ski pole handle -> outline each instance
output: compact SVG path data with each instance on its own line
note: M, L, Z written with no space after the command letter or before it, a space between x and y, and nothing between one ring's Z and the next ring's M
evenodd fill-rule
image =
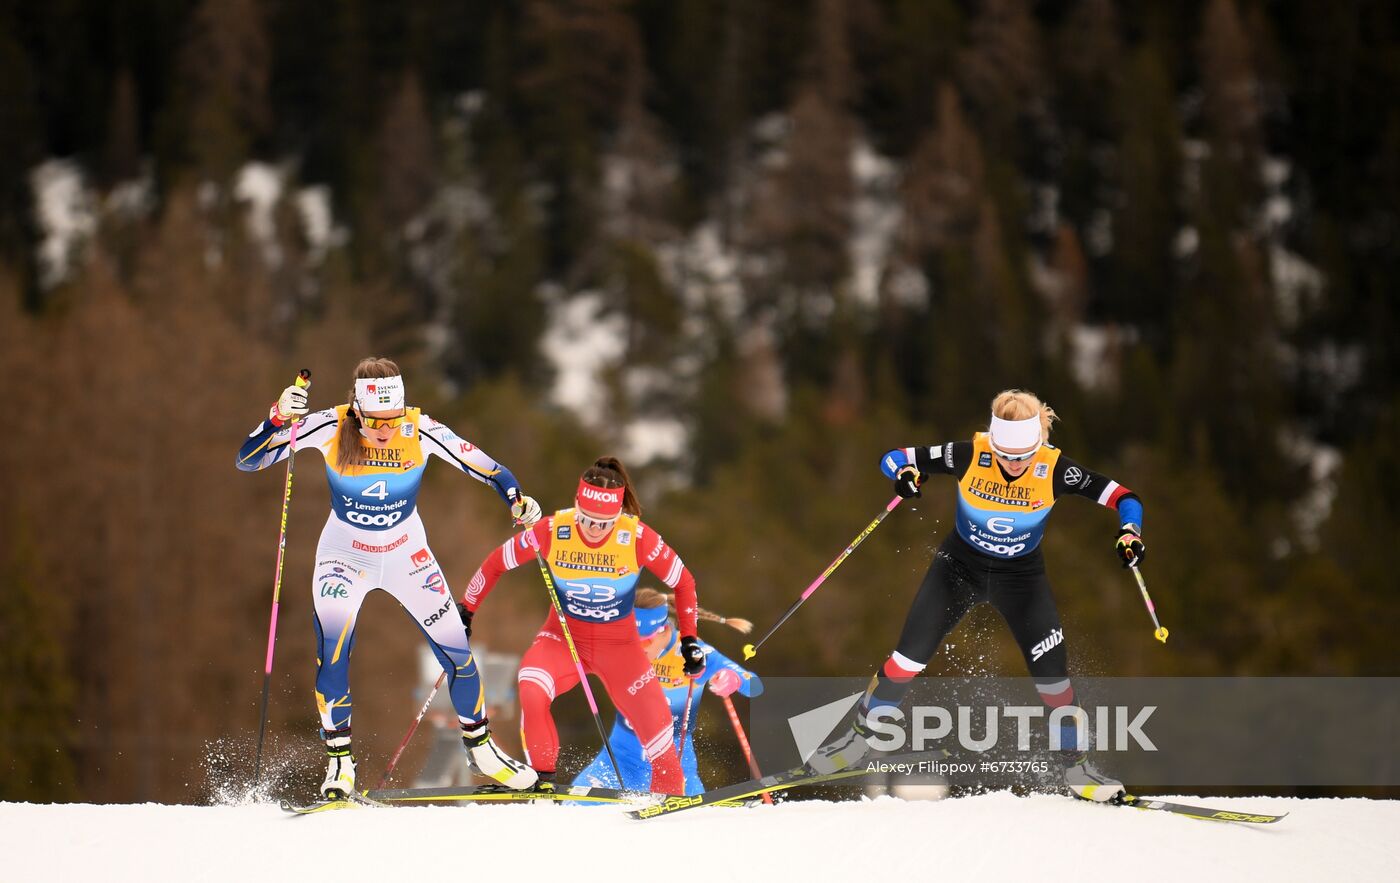
M1131 564L1130 568L1140 589L1141 594L1155 627L1154 637L1162 643L1166 642L1169 634L1168 630L1160 624L1152 601L1149 595L1145 580L1136 564Z
M744 660L751 659L756 655L758 648L782 626L787 620L846 559L902 501L903 497L895 496L880 514L875 517L846 547L823 573L814 580L771 628L756 642L743 646Z

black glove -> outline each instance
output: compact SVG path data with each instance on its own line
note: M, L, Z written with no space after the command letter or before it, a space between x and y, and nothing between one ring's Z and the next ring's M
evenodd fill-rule
M1125 568L1132 566L1140 566L1145 558L1145 545L1141 539L1140 528L1136 525L1130 523L1122 526L1116 544L1116 551Z
M699 676L705 670L705 654L697 637L693 636L683 636L681 640L680 652L684 662L683 671L686 676L693 679Z
M457 607L458 611L464 623L466 636L470 638L472 631L472 624L473 612L467 608L465 601L457 601Z
M907 464L897 474L894 480L896 493L903 499L922 497L921 487L922 477L916 467Z

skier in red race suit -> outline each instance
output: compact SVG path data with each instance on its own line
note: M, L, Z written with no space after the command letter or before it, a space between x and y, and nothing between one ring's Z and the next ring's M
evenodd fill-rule
M631 725L651 766L653 792L684 794L684 778L674 742L670 708L640 640L633 612L634 592L643 566L674 590L684 675L693 679L704 673L705 653L696 636L697 599L694 579L678 555L654 530L640 520L640 506L623 464L615 458L600 458L582 474L573 508L561 510L507 541L488 556L469 584L462 606L467 623L504 572L532 562L538 550L551 572L556 593L584 669L600 678L615 706ZM557 616L552 612L521 661L519 680L522 734L530 764L538 771L542 788L552 783L560 746L550 707L554 699L576 686L579 678Z

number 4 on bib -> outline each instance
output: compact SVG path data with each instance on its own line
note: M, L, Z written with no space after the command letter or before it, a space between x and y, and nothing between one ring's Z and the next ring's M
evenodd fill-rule
M382 502L389 494L387 487L387 483L384 479L375 482L361 492L361 496L368 496L375 497Z

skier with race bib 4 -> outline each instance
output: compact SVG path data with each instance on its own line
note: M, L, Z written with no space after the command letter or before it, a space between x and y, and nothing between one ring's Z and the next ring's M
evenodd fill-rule
M533 524L542 514L535 500L521 492L517 480L507 468L418 409L406 406L404 382L397 364L387 358L367 358L356 367L348 403L308 414L306 389L289 386L242 445L235 464L241 471L263 470L287 458L292 450L316 449L324 456L333 507L319 539L312 587L317 648L316 699L329 766L320 790L326 798L344 797L355 791L355 764L351 748L352 701L348 674L358 615L366 595L377 587L391 594L416 621L444 670L469 761L483 774L511 788L524 789L536 784L535 770L500 751L491 739L478 668L448 583L427 541L415 503L428 458L435 456L497 491L518 523Z

